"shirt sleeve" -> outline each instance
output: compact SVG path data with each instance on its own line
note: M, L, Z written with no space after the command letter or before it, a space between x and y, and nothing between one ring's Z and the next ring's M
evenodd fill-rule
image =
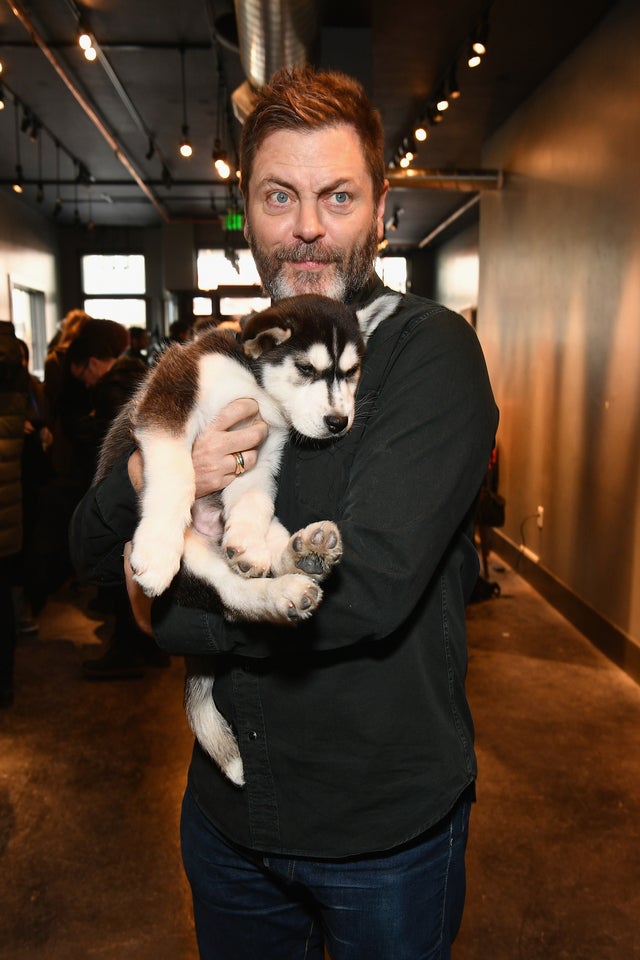
M126 542L132 538L137 522L137 496L130 481L128 471L129 453L119 460L101 483L91 486L76 508L71 521L69 535L71 560L78 577L85 581L106 586L124 583L123 549Z
M441 308L404 329L384 374L368 402L371 406L341 493L326 516L337 521L343 538L344 558L323 586L325 599L313 618L294 629L230 623L217 614L188 614L192 648L261 658L284 648L329 650L387 637L394 633L409 617L468 522L468 515L485 473L497 426L497 413L476 332L461 318ZM157 606L158 641L169 650L181 630L182 616L165 597ZM383 324L375 336L384 338Z

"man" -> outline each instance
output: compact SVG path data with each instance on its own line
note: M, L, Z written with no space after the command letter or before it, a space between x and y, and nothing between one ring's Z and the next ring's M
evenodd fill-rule
M133 326L129 328L129 347L126 353L127 356L137 359L148 365L148 359L149 337L148 332L145 327Z
M344 560L326 583L325 600L313 618L295 630L235 623L172 603L171 590L152 604L154 631L159 645L175 653L215 653L215 702L238 736L247 782L242 791L232 786L195 745L182 814L183 859L192 888L200 956L218 960L322 958L325 944L333 960L392 960L449 957L464 901L464 849L476 770L472 724L464 690L466 664L465 601L477 577L478 559L471 538L471 511L493 445L497 416L480 348L469 324L435 303L406 295L396 313L379 325L367 344L355 426L347 436L329 448L287 447L280 479L276 514L292 530L324 517L337 520L344 540ZM361 305L384 292L372 268L382 230L386 192L381 124L359 85L345 76L306 70L280 71L260 93L241 135L241 167L247 236L266 290L274 299L311 291ZM134 530L135 501L129 480L140 484L139 454L133 455L76 514L75 537L78 562L95 577L117 576L113 552ZM210 432L210 458L194 449L198 494L231 481L234 450L251 457L244 436ZM99 552L90 546L103 536Z

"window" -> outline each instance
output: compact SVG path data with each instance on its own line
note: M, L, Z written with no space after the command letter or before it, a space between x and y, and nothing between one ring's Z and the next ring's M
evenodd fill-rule
M201 249L197 255L197 283L200 290L216 290L220 286L262 286L251 252L247 249L240 249L236 250L238 267L237 271L222 249Z
M405 257L390 257L378 258L376 261L376 271L385 285L391 289L401 293L407 293L407 262Z
M145 259L143 255L106 255L92 254L82 256L82 285L84 298L83 303L84 308L93 318L105 318L117 321L128 327L135 326L146 327L147 307L146 298Z
M47 345L45 323L45 293L11 282L11 316L17 337L25 342L29 348L31 370L37 377L42 378Z

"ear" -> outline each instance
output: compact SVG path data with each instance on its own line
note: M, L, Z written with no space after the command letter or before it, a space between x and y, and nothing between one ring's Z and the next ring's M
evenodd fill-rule
M389 187L389 181L385 179L384 183L383 190L377 204L376 214L377 228L377 237L379 243L384 239L384 217Z
M243 349L246 355L254 359L260 357L263 353L280 345L290 338L291 334L291 330L286 328L273 326L259 331L255 336L243 342Z
M400 294L393 293L381 296L377 298L371 303L355 312L357 316L361 332L366 342L381 322L391 315L397 308L400 302L401 298Z

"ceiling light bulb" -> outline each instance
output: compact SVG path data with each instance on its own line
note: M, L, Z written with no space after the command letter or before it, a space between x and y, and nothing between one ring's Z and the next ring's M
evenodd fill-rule
M193 153L193 149L189 139L189 133L188 126L184 125L182 128L182 132L183 136L179 148L180 155L185 158L190 158Z
M95 61L97 56L97 52L93 46L88 46L84 51L84 55L87 60L91 62Z
M481 56L486 53L486 45L481 40L477 39L472 43L472 48L475 53Z
M420 124L414 128L414 136L417 141L422 142L426 141L428 136L428 131L426 125Z
M223 179L228 179L231 172L230 167L228 163L223 157L220 157L214 161L214 166L219 176Z
M448 83L448 96L449 100L456 100L461 97L461 92L457 80L455 66L450 72Z
M469 55L468 64L469 68L474 68L478 66L481 62L481 57L476 54Z
M83 31L79 34L78 43L82 50L86 50L92 46L92 40L90 35L87 32Z
M12 186L13 191L18 194L23 194L23 174L21 165L17 163L16 168L16 176Z
M437 101L436 107L438 111L442 112L448 109L449 103L445 96Z
M401 158L399 162L401 167L404 169L408 168L410 164L410 159L406 156L405 156Z

